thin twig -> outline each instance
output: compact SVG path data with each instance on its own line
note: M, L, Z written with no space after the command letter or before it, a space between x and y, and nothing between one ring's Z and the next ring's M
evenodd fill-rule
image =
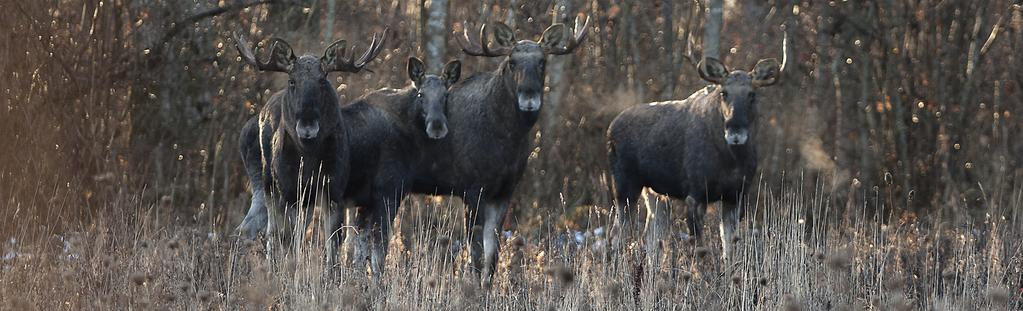
M276 4L301 5L302 3L298 1L263 0L258 1L237 3L232 5L222 6L204 11L177 22L173 23L171 28L164 34L159 42L151 49L155 59L161 57L162 48L168 44L170 40L178 34L188 26L198 22L204 19L210 18L225 14L237 12L255 6L267 4Z

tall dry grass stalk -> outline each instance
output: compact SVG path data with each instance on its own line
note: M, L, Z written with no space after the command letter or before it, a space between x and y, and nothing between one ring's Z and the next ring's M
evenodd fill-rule
M664 253L656 267L640 265L634 254L609 253L602 235L581 233L558 227L514 232L504 245L498 274L490 289L481 288L469 274L460 206L450 206L444 200L410 199L402 210L386 269L378 280L366 275L364 267L345 266L337 283L324 279L321 235L300 240L276 269L268 269L260 242L242 241L203 225L159 217L162 202L148 202L128 193L109 203L122 212L101 217L97 222L68 230L55 226L18 226L7 216L4 225L17 227L17 233L3 243L0 264L0 308L73 309L265 309L362 309L385 310L473 308L586 310L601 309L821 310L826 309L853 310L862 308L959 310L972 309L1011 309L1021 307L1019 283L1023 228L1017 210L1023 206L1019 189L1011 195L1010 205L990 205L987 218L934 221L915 219L879 219L880 212L827 215L832 212L824 191L764 187L742 223L734 260L727 264L720 262L719 240L709 235L696 244L683 241L684 225L671 226L672 237L658 243ZM808 212L830 221L806 222ZM17 207L17 200L4 205L5 212ZM608 227L595 216L595 227Z

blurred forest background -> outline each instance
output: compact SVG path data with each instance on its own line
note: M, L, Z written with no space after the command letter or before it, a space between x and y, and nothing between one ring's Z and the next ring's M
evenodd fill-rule
M1018 119L1023 104L1023 59L1023 10L1016 0L943 1L934 0L812 1L710 1L526 0L306 1L0 0L0 104L0 194L6 219L87 223L93 215L119 212L118 198L131 197L155 206L170 219L226 231L236 225L249 201L236 138L240 128L284 82L284 75L257 72L241 63L229 34L236 32L258 41L280 36L301 52L320 55L326 45L341 37L367 44L372 33L392 29L384 52L370 66L375 72L336 76L339 94L347 101L375 88L406 86L405 63L408 56L422 57L434 71L450 58L463 60L463 76L494 69L500 60L462 55L455 39L464 22L503 21L514 28L519 38L535 38L553 22L571 23L576 16L590 16L590 36L575 54L549 58L546 99L529 168L513 203L519 226L529 226L559 214L572 226L573 213L610 205L604 132L619 111L642 102L684 98L704 85L693 65L703 56L718 56L731 69L749 70L758 59L788 55L781 84L761 91L758 126L762 181L770 187L823 188L837 208L898 210L900 215L941 215L951 208L983 211L986 205L1012 200L1023 179L1023 124Z

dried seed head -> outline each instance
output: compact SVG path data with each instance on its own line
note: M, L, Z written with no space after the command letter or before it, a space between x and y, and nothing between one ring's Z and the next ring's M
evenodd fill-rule
M176 250L180 247L180 243L176 240L171 240L167 245L167 247L171 250Z
M135 272L129 275L129 280L136 285L140 286L144 284L149 278L145 273L139 272Z
M461 292L463 297L466 298L471 298L476 296L477 289L477 285L472 282L468 281L463 281L461 287Z
M950 269L946 269L942 272L942 276L946 281L950 281L955 278L956 274L956 270L954 269L948 268Z
M769 279L766 277L761 277L759 278L758 279L758 284L761 286L767 286Z
M987 290L988 297L994 305L1004 305L1008 303L1009 299L1009 293L1007 289L1001 288L996 288L992 287Z
M197 296L198 300L202 303L206 303L210 301L212 294L210 291L204 290L199 292Z
M738 235L733 235L731 239L732 242L734 243L738 243L741 239Z
M657 286L657 290L659 295L664 296L672 293L673 289L672 286L662 280L658 282Z
M709 253L709 249L707 247L703 247L701 246L696 249L695 253L698 258L702 258L706 256Z
M783 309L787 311L802 311L802 303L797 299L790 295L786 295L783 299Z
M899 277L895 277L885 280L884 287L890 291L894 292L898 292L904 289L906 284L904 279Z
M149 247L149 243L146 241L140 241L139 243L139 247L144 249Z
M687 271L682 273L681 277L684 282L688 282L689 281L693 278L693 274L690 272Z
M897 295L893 300L891 309L899 311L906 311L913 310L912 300L907 299L902 295Z
M548 276L564 285L571 284L574 280L574 275L572 271L568 268L564 266L558 266L550 267L545 271Z
M559 278L562 284L566 285L570 284L574 282L574 274L570 269L563 267L564 268L560 269Z
M736 285L737 285L741 284L742 280L742 277L739 275L733 275L731 278L732 283Z
M623 293L623 287L621 283L616 281L613 281L605 286L605 292L608 297L618 297L622 295Z
M357 296L354 290L349 289L343 291L341 297L341 301L342 305L349 305L347 306L355 305L357 301Z
M450 243L450 238L447 236L441 236L437 238L437 240L439 248L444 249L446 249Z
M437 279L433 277L432 277L427 280L427 284L429 288L433 288L436 287L437 283Z
M522 237L516 236L514 237L513 237L511 241L510 241L513 246L517 248L521 248L525 245L525 241Z
M827 267L833 270L843 270L848 268L851 264L852 252L848 249L842 249L837 251L832 254L826 259L826 263Z

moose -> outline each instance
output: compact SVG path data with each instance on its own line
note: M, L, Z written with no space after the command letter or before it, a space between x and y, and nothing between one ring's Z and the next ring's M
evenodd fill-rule
M236 46L244 61L261 71L288 73L288 87L273 94L258 115L258 121L249 121L243 129L240 139L242 156L254 192L268 197L253 200L253 205L266 202L265 226L267 239L266 250L268 259L273 263L283 250L276 249L288 245L299 220L299 209L305 210L304 219L310 220L313 206L325 191L327 201L322 207L324 233L327 238L326 261L328 268L335 265L339 236L341 199L348 184L350 151L346 121L338 104L339 99L327 76L332 72L359 73L382 49L387 30L382 34L373 36L370 46L358 60L353 59L353 53L346 50L347 40L339 40L328 46L321 57L307 54L297 58L288 43L280 39L271 39L269 57L265 63L257 59L258 46L250 48L243 36L235 36ZM242 231L250 233L262 224L259 215L250 215L242 225Z
M416 169L427 156L422 146L446 138L449 130L446 114L449 88L459 80L461 64L457 59L445 64L442 75L426 74L424 63L416 57L410 57L407 64L407 74L413 84L401 89L386 88L368 93L342 109L346 117L359 120L348 130L353 133L352 148L359 156L352 159L352 178L346 196L357 206L352 225L353 233L346 236L346 246L353 248L345 251L354 257L354 267L363 267L368 256L372 272L377 275L381 272L386 258L390 236L390 228L399 207L411 188Z
M651 103L632 107L619 114L612 122L607 132L609 160L616 192L615 210L620 238L632 230L632 209L644 187L676 199L684 199L688 206L687 219L689 233L694 239L701 236L706 205L722 201L720 232L723 250L723 259L728 259L735 230L751 179L757 168L757 157L754 132L758 106L756 94L759 88L776 84L780 75L779 63L774 59L760 60L750 72L739 70L729 72L719 60L707 57L697 65L700 77L712 84L682 100ZM646 226L647 241L658 241L668 218L663 204L648 203Z
M453 86L449 91L449 105L448 118L450 129L447 139L432 141L424 146L426 158L417 169L412 191L416 193L435 195L452 195L462 198L466 208L465 225L470 241L470 256L473 267L483 285L488 285L496 267L499 245L498 234L514 190L523 174L531 148L531 131L538 118L543 101L546 56L570 54L585 38L589 18L582 25L577 18L572 38L565 38L566 25L554 24L544 31L539 41L526 40L516 41L513 30L500 22L494 23L496 46L492 47L487 44L488 25L482 25L477 36L465 28L459 42L464 53L472 56L499 57L505 58L495 71L477 73Z
M355 248L349 252L355 257L355 267L365 267L365 259L369 257L372 271L377 274L382 270L390 234L390 224L411 183L414 168L423 156L420 148L429 140L443 139L448 134L446 111L448 88L459 79L461 63L455 59L446 65L442 76L426 74L424 62L412 56L408 61L407 72L412 84L402 89L385 88L368 93L341 108L345 132L349 134L348 149L350 155L348 183L343 198L346 209L351 210L352 205L359 207L355 214L352 234L345 234L345 245ZM254 238L263 227L259 220L266 219L267 209L258 203L264 200L262 192L253 191L252 204L239 230L248 238ZM258 134L255 126L247 126L242 133L243 151L247 150L250 156L242 158L247 167L260 165L255 157L251 143ZM372 248L367 252L368 243Z

